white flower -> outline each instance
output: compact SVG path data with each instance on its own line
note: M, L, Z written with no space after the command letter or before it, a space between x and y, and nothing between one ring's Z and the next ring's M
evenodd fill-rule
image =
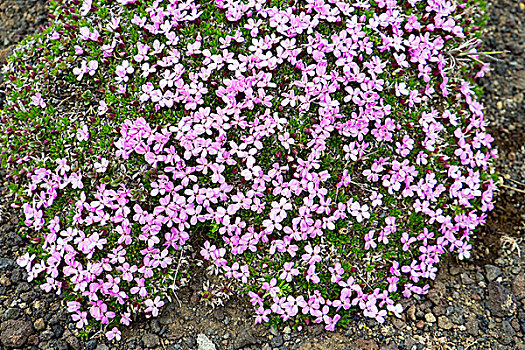
M107 168L108 164L109 166L109 162L107 159L103 158L102 158L100 162L95 162L94 166L96 171L96 172L101 173L105 172Z

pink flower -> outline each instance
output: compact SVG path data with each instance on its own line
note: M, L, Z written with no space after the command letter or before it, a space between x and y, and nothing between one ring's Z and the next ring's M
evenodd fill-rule
M148 299L144 302L147 307L144 311L146 313L151 313L151 315L155 317L158 316L158 312L160 307L161 307L165 304L164 303L159 296L156 296L154 300Z
M40 106L41 108L45 108L47 105L44 101L41 94L40 93L36 93L35 95L31 97L32 103L32 104L36 106Z
M112 329L105 334L108 340L116 339L114 340L119 341L121 340L121 334L120 330L116 327L113 327Z

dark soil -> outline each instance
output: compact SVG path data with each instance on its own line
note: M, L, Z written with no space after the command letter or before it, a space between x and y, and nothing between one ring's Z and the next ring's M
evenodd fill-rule
M403 319L390 319L383 325L358 317L348 329L329 334L318 326L309 327L306 331L298 332L286 327L276 330L263 326L253 327L249 304L236 298L215 309L205 306L200 298L202 284L195 280L190 287L178 292L182 305L175 302L166 306L160 318L152 320L139 320L125 330L121 343L106 343L100 334L86 341L73 337L74 326L59 296L42 292L37 284L27 282L24 270L17 267L15 261L28 243L19 236L18 214L9 209L11 201L4 172L0 169L0 350L9 348L32 349L82 349L97 350L120 349L206 349L202 342L213 342L216 349L385 349L463 349L487 349L524 350L525 318L525 208L525 35L523 23L525 16L525 3L513 0L493 0L488 3L489 19L484 51L507 51L503 54L492 55L499 60L492 62L492 73L479 81L485 92L483 100L489 130L501 155L495 165L503 180L494 210L487 219L487 224L473 237L472 259L462 262L449 258L440 263L440 271L429 295L406 303ZM38 31L47 19L45 0L0 0L0 63L24 36ZM0 107L4 98L0 77Z

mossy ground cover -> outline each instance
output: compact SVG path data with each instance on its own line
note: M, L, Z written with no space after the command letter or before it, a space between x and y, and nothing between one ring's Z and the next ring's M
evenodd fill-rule
M3 71L10 81L8 102L2 113L2 165L7 167L24 216L20 219L32 244L19 262L45 290L67 294L69 310L84 335L101 327L110 339L120 337L119 324L127 325L137 312L155 316L172 292L188 281L190 267L208 259L208 273L218 275L203 299L216 303L224 290L248 295L255 309L256 322L324 323L327 330L349 323L355 311L382 322L388 313L400 315L400 298L428 292L427 280L435 278L437 263L444 254L470 255L469 236L490 211L497 178L491 171L491 159L498 155L486 130L475 80L487 71L486 54L478 51L483 20L480 2L416 1L403 2L273 1L119 1L49 2L54 17L50 27L20 44Z

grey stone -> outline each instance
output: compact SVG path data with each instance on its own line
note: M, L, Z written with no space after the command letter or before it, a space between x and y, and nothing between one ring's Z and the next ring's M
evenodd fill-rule
M10 279L12 283L16 283L23 279L23 275L24 271L20 268L15 268L12 272Z
M195 339L194 339L190 337L184 339L184 343L190 348L194 348L195 347L197 343L196 343Z
M101 344L97 346L96 350L109 350L109 347L108 346L104 344Z
M474 317L470 317L465 324L466 329L468 333L474 336L477 336L479 333L479 328L477 319Z
M57 340L56 342L57 348L59 350L67 350L69 349L68 344L67 342L61 340Z
M3 270L7 268L7 267L14 266L14 261L10 259L6 258L0 258L0 270Z
M18 308L9 308L4 312L3 317L3 319L6 320L14 320L19 318L21 313L21 310Z
M149 348L153 348L161 344L158 336L154 334L148 333L142 337L142 341L143 341L145 347Z
M215 316L216 320L220 322L224 320L225 317L223 308L218 308L214 313L214 318Z
M175 321L176 320L172 317L163 316L165 317L159 317L159 323L162 325L166 325L173 324Z
M488 281L491 282L493 281L500 276L501 276L502 272L502 270L498 267L490 264L486 264L488 265L485 265L485 270Z
M251 329L244 329L246 330L242 330L236 338L235 342L234 343L234 349L241 349L247 346L256 344L257 343L257 339L253 336L253 333Z
M41 341L46 341L50 339L54 336L53 332L49 330L46 330L42 332L39 337Z
M502 332L501 343L505 344L506 345L510 344L515 338L516 337L516 333L515 331L509 322L505 320L505 321L502 322Z
M516 312L517 308L517 304L514 295L506 288L500 284L494 281L489 283L488 287L489 295L488 297L487 306L491 312L494 316L503 317L512 315Z
M468 275L470 274L465 273L461 273L460 277L461 277L462 282L467 285L473 284L476 282Z
M525 298L525 275L523 274L519 274L521 275L516 276L512 284L512 291L518 300Z
M204 334L199 334L197 337L198 350L216 350L215 344Z
M460 306L459 305L449 317L452 322L459 325L464 324L465 321L464 316L465 310Z
M155 319L151 321L150 325L152 332L156 333L157 334L161 331L161 327L159 321L156 319Z
M52 327L53 333L54 333L56 338L61 338L64 333L64 327L58 324Z
M281 335L276 335L278 336L273 337L270 342L271 347L274 348L280 347L284 343L283 338Z
M68 329L66 329L63 336L67 344L74 350L80 350L81 348L80 343L77 337Z
M398 350L399 348L399 347L396 343L392 341L387 344L382 346L381 349L382 350Z
M95 349L97 346L97 339L93 339L88 341L85 343L85 350L95 350Z

